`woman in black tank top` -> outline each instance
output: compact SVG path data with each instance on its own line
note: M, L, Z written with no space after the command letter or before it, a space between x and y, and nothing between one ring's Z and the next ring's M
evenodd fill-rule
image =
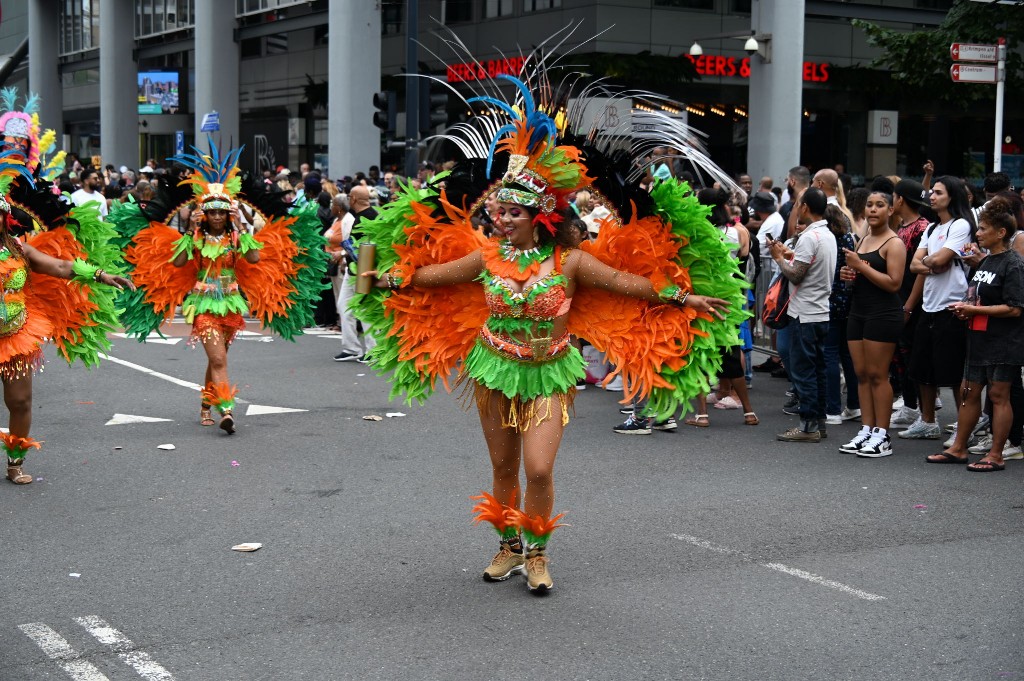
M859 392L862 415L862 429L850 442L840 447L840 451L871 459L892 454L891 441L888 433L892 401L892 388L888 378L889 368L903 324L902 303L898 293L902 282L906 258L906 249L890 226L893 208L891 195L875 191L869 195L866 207L868 232L858 245L857 251L846 250L846 265L841 273L844 281L853 283L853 293L848 325L848 342L859 382Z

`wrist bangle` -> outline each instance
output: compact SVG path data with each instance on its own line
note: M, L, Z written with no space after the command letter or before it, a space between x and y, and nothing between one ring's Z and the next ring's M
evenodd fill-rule
M93 280L97 282L99 282L100 278L104 273L105 272L101 269L97 269L94 275Z

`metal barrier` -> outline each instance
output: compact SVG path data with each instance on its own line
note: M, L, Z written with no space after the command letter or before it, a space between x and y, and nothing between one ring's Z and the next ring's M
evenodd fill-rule
M764 325L761 319L761 312L763 308L764 299L777 267L770 255L762 255L760 272L755 284L755 303L752 311L753 315L750 321L754 347L773 356L778 354L772 347L771 339L773 330Z

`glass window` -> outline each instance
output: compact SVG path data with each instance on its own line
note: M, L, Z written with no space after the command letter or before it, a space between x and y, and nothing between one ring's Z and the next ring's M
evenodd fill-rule
M473 0L442 0L442 23L447 24L471 22L473 18Z
M66 0L58 6L58 24L59 38L58 53L62 56L97 48L99 43L99 2L95 0Z
M752 0L731 0L731 8L732 12L737 13L750 14L752 7Z
M513 0L486 0L485 11L485 18L492 18L512 15L513 11Z
M954 0L915 0L915 7L921 9L945 10L947 11L951 9L954 3Z
M654 0L654 7L684 9L714 10L714 0Z
M384 0L381 5L382 9L382 24L381 29L383 35L395 35L401 33L404 27L405 11L405 4L404 0Z
M548 10L561 7L562 4L561 0L524 0L524 12Z

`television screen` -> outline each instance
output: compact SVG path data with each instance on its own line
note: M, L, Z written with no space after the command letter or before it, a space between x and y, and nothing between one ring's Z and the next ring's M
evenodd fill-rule
M178 72L151 71L138 73L138 114L172 114L177 113L179 106L179 76Z

